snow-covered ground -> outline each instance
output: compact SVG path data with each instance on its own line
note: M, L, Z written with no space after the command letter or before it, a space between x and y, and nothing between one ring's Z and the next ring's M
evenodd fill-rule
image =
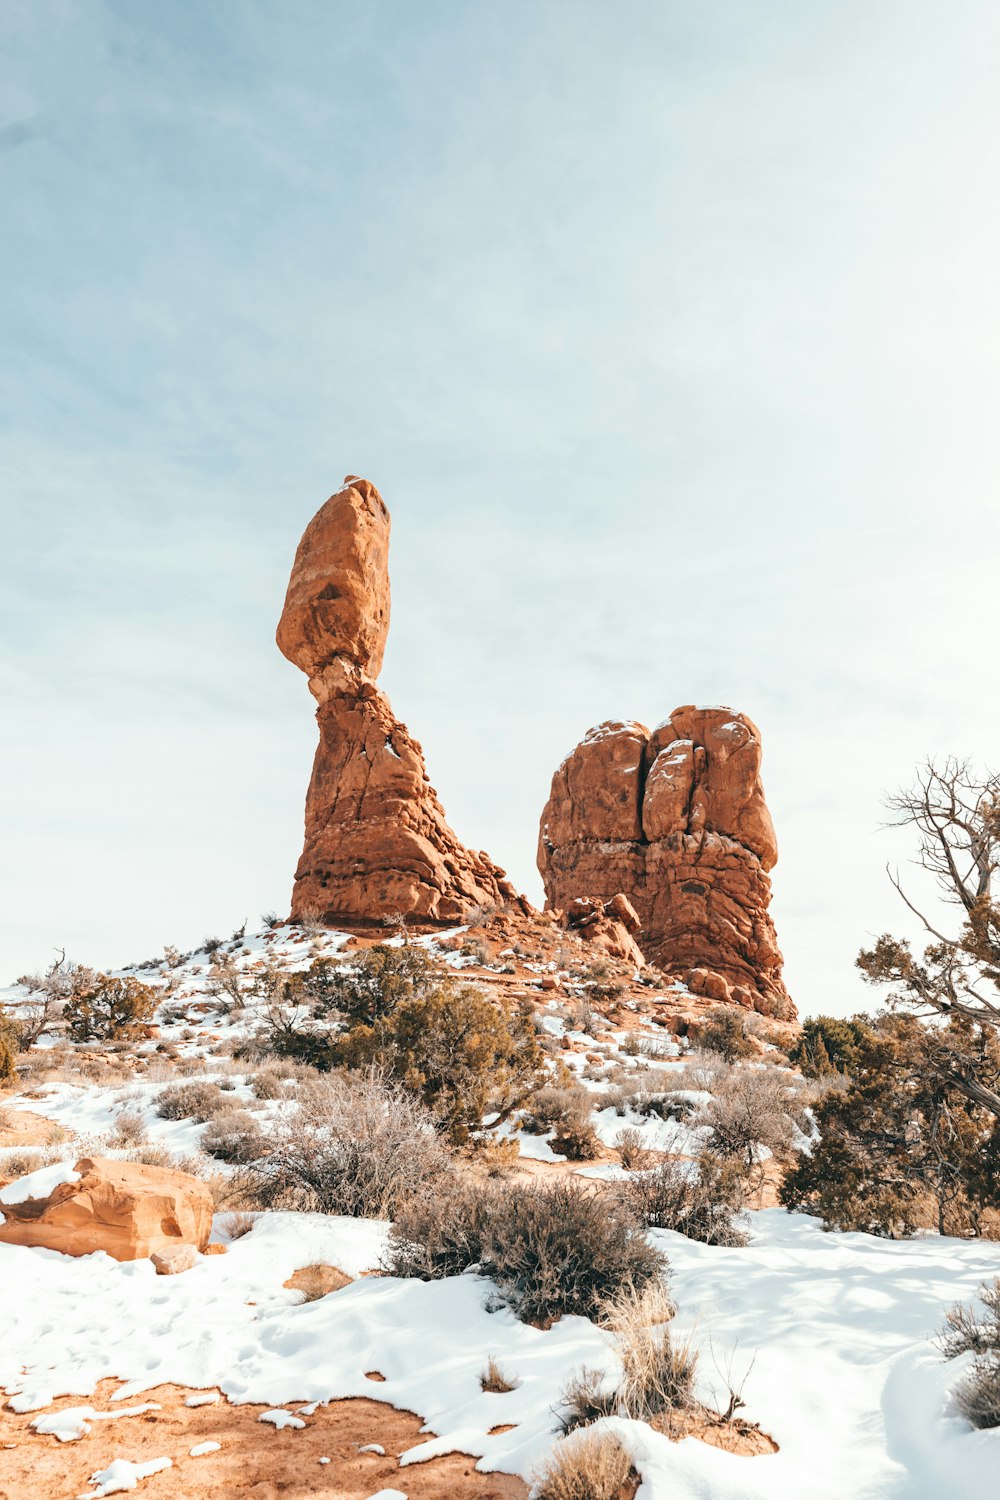
M616 1374L615 1338L584 1318L565 1318L546 1331L526 1326L500 1305L495 1286L473 1273L432 1284L361 1273L379 1268L387 1225L309 1214L263 1213L248 1233L182 1275L157 1278L149 1261L119 1263L102 1254L79 1258L0 1244L0 1290L9 1309L0 1346L0 1380L16 1410L36 1412L46 1431L45 1409L59 1396L91 1397L103 1378L119 1378L123 1407L167 1382L271 1407L309 1426L312 1404L362 1395L418 1412L429 1436L405 1455L402 1467L452 1450L474 1455L482 1468L530 1476L557 1439L562 1391L583 1366ZM610 1419L642 1478L638 1500L995 1500L1000 1493L1000 1432L975 1432L951 1411L950 1399L965 1362L944 1362L933 1340L948 1308L1000 1272L1000 1244L926 1236L903 1243L822 1231L816 1220L773 1209L749 1214L751 1243L740 1249L711 1248L662 1231L652 1236L669 1257L677 1332L690 1335L700 1352L699 1395L716 1408L728 1402L727 1378L743 1386L746 1416L777 1441L779 1452L753 1458L725 1453L692 1437L674 1444L644 1424ZM711 1097L687 1073L682 1047L651 1027L644 1041L604 1025L592 1036L575 1028L578 1014L555 999L539 1010L542 1033L561 1049L556 1060L592 1096L594 1129L606 1147L628 1128L646 1148L696 1158L705 1140L698 1114ZM109 1083L87 1076L39 1084L3 1101L5 1111L30 1110L62 1126L74 1139L55 1149L65 1158L41 1169L42 1186L63 1180L88 1141L107 1142L122 1111L141 1118L145 1140L182 1158L199 1150L204 1124L160 1118L155 1101L166 1084L188 1081L159 1060L152 1074ZM264 1125L290 1103L254 1099L251 1075L215 1049L254 1028L254 1006L232 1006L212 990L208 952L126 971L163 988L159 1035L184 1059L205 1058L199 1081L215 1078ZM273 928L225 944L249 990L266 960L296 969L343 947L344 933L306 939L294 928ZM314 1302L282 1286L295 1270L317 1263L333 1264L359 1280ZM514 1117L499 1129L536 1162L566 1169L548 1134L528 1134ZM648 1082L650 1092L670 1092L689 1109L683 1121L641 1113L630 1088ZM508 1393L483 1392L480 1379L492 1357L516 1387ZM574 1168L584 1177L610 1179L625 1175L617 1161ZM13 988L0 998L17 1006L27 992ZM72 1412L47 1427L70 1433ZM446 962L463 969L473 960L448 952ZM76 1425L98 1419L80 1405ZM137 1048L152 1060L156 1042Z
M149 1261L119 1263L102 1254L75 1259L47 1251L0 1245L0 1286L18 1313L0 1347L0 1383L39 1413L57 1395L89 1396L105 1376L126 1381L117 1398L129 1403L165 1381L222 1392L231 1399L283 1408L353 1396L372 1396L419 1413L435 1434L405 1455L404 1465L455 1450L478 1456L482 1467L529 1475L554 1442L563 1385L582 1367L615 1370L613 1337L583 1318L567 1318L545 1331L524 1325L496 1303L495 1288L475 1273L433 1283L365 1276L335 1294L307 1303L281 1285L298 1267L326 1261L354 1274L379 1264L386 1226L317 1215L266 1214L222 1256L206 1258L182 1277L157 1278ZM641 1500L995 1500L1000 1462L1000 1432L974 1432L949 1411L949 1396L963 1365L943 1361L932 1340L947 1307L1000 1270L1000 1245L928 1237L901 1243L823 1232L812 1219L770 1210L751 1215L753 1242L743 1250L707 1247L666 1232L655 1235L670 1260L679 1332L690 1331L701 1352L700 1393L726 1403L725 1377L745 1374L746 1413L779 1443L778 1454L749 1458L724 1453L692 1438L674 1444L642 1424L613 1420L642 1477ZM482 1391L479 1379L491 1355L517 1387L504 1395Z

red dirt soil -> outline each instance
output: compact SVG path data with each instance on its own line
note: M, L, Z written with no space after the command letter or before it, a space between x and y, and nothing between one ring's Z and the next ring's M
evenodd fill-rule
M278 1430L257 1420L266 1406L218 1404L189 1408L183 1404L189 1390L165 1384L121 1404L128 1406L158 1401L163 1409L113 1422L96 1422L81 1440L66 1443L32 1432L30 1423L40 1412L20 1416L0 1410L0 1500L71 1500L92 1488L89 1477L119 1456L137 1463L167 1455L174 1466L140 1481L137 1493L145 1500L204 1500L213 1495L236 1495L268 1500L320 1496L327 1500L365 1500L383 1488L396 1488L413 1500L525 1500L528 1488L515 1476L476 1473L474 1458L456 1454L399 1469L398 1455L428 1437L418 1417L372 1400L354 1399L317 1406L304 1428ZM91 1397L65 1397L54 1402L45 1412L83 1405L113 1411L112 1396L120 1383L105 1380ZM189 1449L208 1440L222 1444L218 1451L192 1458ZM358 1451L369 1443L382 1445L386 1456ZM286 1403L293 1413L299 1403Z

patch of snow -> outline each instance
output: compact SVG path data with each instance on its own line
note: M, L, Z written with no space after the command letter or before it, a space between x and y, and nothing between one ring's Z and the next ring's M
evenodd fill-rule
M220 1393L214 1391L200 1392L188 1396L185 1400L185 1406L190 1407L199 1407L205 1405L218 1403L221 1399Z
M622 1116L611 1106L593 1114L592 1119L595 1132L603 1144L613 1147L620 1132L628 1127L639 1133L643 1148L685 1156L699 1156L708 1132L708 1128L670 1119L664 1120L655 1115L645 1116L628 1108Z
M519 1156L525 1159L553 1163L566 1161L565 1157L554 1150L550 1143L554 1133L552 1129L542 1134L534 1134L523 1130L513 1122L508 1120L496 1130L495 1135L501 1139L513 1139L517 1141Z
M98 1488L81 1496L79 1500L97 1500L108 1495L137 1489L139 1480L172 1467L172 1460L168 1457L161 1457L142 1463L133 1463L124 1459L115 1459L106 1469L98 1471L90 1476L90 1482L97 1484Z
M306 1426L305 1422L299 1417L286 1410L280 1409L270 1409L261 1413L258 1418L259 1422L271 1424L278 1430L282 1430L286 1428L301 1429Z
M17 1179L0 1191L0 1204L11 1205L48 1198L57 1187L80 1180L80 1174L74 1171L74 1161L64 1161L37 1170Z
M50 1389L36 1388L31 1390L21 1392L11 1397L7 1404L10 1410L18 1414L22 1414L41 1409L52 1404L54 1396Z
M219 1442L209 1440L193 1446L189 1451L189 1456L194 1457L202 1456L212 1452L220 1450L221 1446Z
M39 1434L55 1436L60 1442L76 1441L88 1435L91 1422L113 1420L123 1417L141 1415L147 1412L162 1409L158 1403L147 1403L139 1406L107 1412L99 1412L88 1406L69 1408L33 1420L30 1425Z

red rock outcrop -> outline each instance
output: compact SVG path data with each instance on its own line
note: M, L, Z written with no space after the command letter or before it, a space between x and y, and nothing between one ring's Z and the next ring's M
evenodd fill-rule
M38 1199L10 1192L21 1185L16 1181L3 1193L0 1242L51 1249L76 1257L103 1250L118 1261L135 1260L189 1245L203 1250L211 1234L213 1203L207 1184L183 1172L112 1159L88 1158L77 1161L67 1178Z
M620 893L607 902L591 897L577 897L571 901L562 916L565 925L569 930L577 933L583 941L640 969L645 967L645 959L635 939L641 928L641 922L631 902Z
M388 633L390 610L388 563L390 515L377 489L368 481L348 475L343 488L328 500L306 528L296 553L276 642L284 655L307 674L316 701L320 737L306 802L304 847L295 876L291 917L313 916L337 926L370 925L397 911L416 924L447 924L462 920L469 907L520 899L502 871L484 853L466 849L451 829L425 770L422 751L376 685Z
M644 952L664 971L683 980L694 993L750 1007L781 1019L794 1019L795 1010L781 977L782 959L769 911L770 871L777 859L776 841L760 778L761 744L759 732L749 719L728 709L685 707L678 709L652 733L634 721L610 721L593 728L557 770L541 820L538 860L549 908L567 908L579 895L609 899L623 891L642 920L638 939Z

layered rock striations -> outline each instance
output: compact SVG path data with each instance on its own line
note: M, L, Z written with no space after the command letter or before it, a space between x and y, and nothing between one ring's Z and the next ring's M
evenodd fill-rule
M747 1006L784 1020L796 1014L782 979L782 959L769 909L771 870L777 859L776 840L760 777L761 743L757 727L745 716L725 708L680 707L652 733L635 721L610 721L593 728L557 770L541 820L538 860L549 908L567 908L580 895L609 900L621 891L632 901L642 924L637 937L644 953L664 971L682 978L695 993Z
M390 516L380 494L370 482L350 475L310 522L297 549L276 640L282 653L306 674L316 702L320 737L306 801L304 846L293 885L292 918L313 916L334 925L368 925L396 912L417 924L446 924L460 920L471 906L518 899L513 887L486 854L465 849L451 829L425 770L421 746L395 717L388 700L376 685L388 634L390 610L388 563Z

